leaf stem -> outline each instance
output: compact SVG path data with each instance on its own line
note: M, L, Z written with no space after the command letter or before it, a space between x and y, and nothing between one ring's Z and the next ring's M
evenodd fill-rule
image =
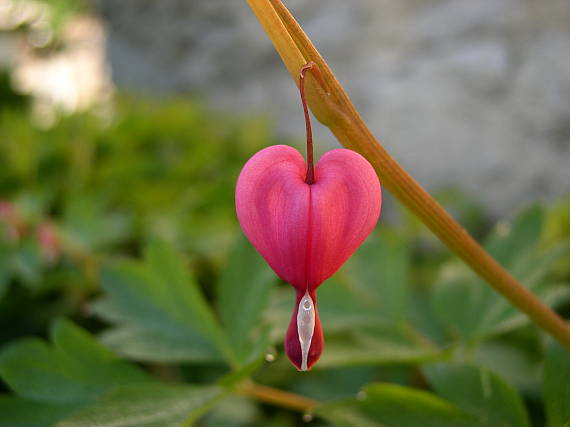
M415 214L433 233L497 291L528 315L534 322L570 349L570 328L565 321L524 287L501 266L446 212L444 208L429 195L396 161L377 140L368 128L331 70L294 18L280 0L246 0L249 4L269 36L293 78L298 83L299 70L306 64L312 61L318 66L324 83L320 86L308 78L307 85L307 100L315 116L332 131L339 141L346 147L362 154L372 165L386 188L401 202Z
M261 385L249 381L237 390L239 393L246 396L251 397L261 402L270 404L300 412L306 413L310 413L315 407L319 405L317 401L300 395Z

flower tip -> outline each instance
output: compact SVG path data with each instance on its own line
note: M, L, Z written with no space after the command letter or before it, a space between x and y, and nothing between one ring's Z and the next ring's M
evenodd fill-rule
M297 301L285 339L285 351L292 364L301 372L305 372L311 370L312 366L318 361L323 351L324 339L320 321L316 307L314 292L305 291L305 293L298 292L297 297Z

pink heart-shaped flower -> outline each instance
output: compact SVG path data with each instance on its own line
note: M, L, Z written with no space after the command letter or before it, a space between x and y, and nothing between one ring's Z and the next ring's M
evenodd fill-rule
M294 286L297 291L297 303L285 342L286 350L293 363L300 369L302 364L300 334L297 316L305 292L315 302L315 289L324 281L334 274L367 237L377 223L381 207L381 189L376 173L366 159L356 152L345 149L338 149L327 152L320 160L315 169L315 178L312 184L305 183L307 167L301 154L291 146L278 145L266 148L257 153L246 163L239 177L236 189L236 207L238 219L246 236L280 278ZM323 340L315 303L314 336L309 342L307 369L321 356Z

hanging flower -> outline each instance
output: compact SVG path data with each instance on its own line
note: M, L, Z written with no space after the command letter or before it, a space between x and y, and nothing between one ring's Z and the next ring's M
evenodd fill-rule
M296 303L285 339L285 350L292 363L300 370L309 370L319 358L323 349L323 334L316 303L316 289L327 279L332 276L362 243L376 225L381 210L381 188L375 171L365 158L353 151L346 149L335 149L324 154L317 165L313 168L312 138L303 88L304 74L312 66L308 65L301 70L300 90L307 123L307 164L300 153L292 147L281 145L271 146L260 151L247 162L240 174L236 189L236 209L239 222L248 239L280 278L289 283L296 289Z

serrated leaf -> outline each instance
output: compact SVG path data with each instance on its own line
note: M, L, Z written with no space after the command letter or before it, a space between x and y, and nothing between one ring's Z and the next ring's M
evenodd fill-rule
M543 385L545 407L549 426L554 427L564 426L570 423L570 352L556 343L551 343L547 350L544 368L544 387Z
M446 324L454 335L468 342L472 342L506 332L525 325L529 322L529 318L488 285L463 266L450 263L444 267L441 281L436 284L432 296L432 305L439 319ZM501 261L519 281L544 302L550 305L558 304L570 298L570 292L566 289L548 282L548 273L558 260L567 256L570 251L570 244L564 243L543 254L537 244L540 234L543 214L541 209L536 207L523 212L517 219L511 230L505 235L498 235L491 237L488 246L489 251Z
M232 364L235 357L224 334L196 283L192 279L178 255L173 249L164 243L154 242L145 250L145 263L129 262L122 262L109 266L103 270L102 277L103 288L107 293L108 301L103 303L103 307L112 307L112 313L107 319L112 322L119 320L119 330L108 332L105 339L118 351L131 356L141 354L145 360L164 361L172 361L159 346L154 353L148 339L152 337L162 345L175 350L179 357L185 354L189 355L187 361L196 361L193 355L203 354L215 359L223 357ZM129 343L121 343L116 340L117 335L129 336ZM105 310L100 312L105 318Z
M229 256L218 285L218 306L222 322L232 345L242 362L250 355L255 346L254 342L262 340L258 326L262 312L266 309L269 293L275 279L275 275L245 237L240 236ZM253 336L257 331L257 337Z
M162 283L162 287L165 291L165 300L170 300L172 312L177 314L181 318L186 319L217 346L223 354L230 357L227 339L206 300L196 284L191 278L180 257L172 247L161 241L156 241L147 246L145 253L145 260L149 269Z
M450 363L438 363L424 368L424 372L428 380L438 394L466 412L476 416L483 426L525 427L529 425L528 415L520 396L510 385L489 370L480 367Z
M128 385L117 388L104 395L94 404L57 423L56 427L83 427L87 426L110 427L152 427L156 426L167 427L178 427L183 422L191 423L196 420L219 399L224 395L223 389L217 387L178 385L171 385L155 383Z
M122 361L95 341L84 331L67 321L58 321L52 329L52 336L55 346L50 346L41 340L33 338L24 339L8 346L0 354L0 375L4 380L19 396L33 400L56 404L83 404L90 401L112 387L123 384L148 381L148 377L139 369Z
M29 338L7 345L0 354L0 375L6 383L19 397L7 397L0 400L0 425L19 426L51 426L57 421L93 403L103 394L115 388L128 384L148 384L152 380L140 369L121 360L114 354L102 346L84 330L65 320L54 322L50 334L53 345L49 345L40 339ZM9 408L1 410L4 405Z
M392 384L371 384L363 389L358 398L343 399L324 404L316 408L315 413L325 419L332 422L336 425L350 427L356 426L367 427L377 426L382 427L472 427L480 426L477 419L453 405L447 401L427 392Z
M162 384L151 379L140 369L119 359L116 355L101 345L85 331L69 322L61 320L55 323L51 330L51 338L54 344L50 346L38 339L28 339L13 344L0 353L0 373L5 381L21 398L0 398L0 407L11 405L6 411L8 419L2 414L2 423L4 419L10 420L10 426L38 426L51 425L60 420L63 426L76 425L125 426L177 425L184 420L192 421L198 418L225 393L222 388L216 386L210 387Z

